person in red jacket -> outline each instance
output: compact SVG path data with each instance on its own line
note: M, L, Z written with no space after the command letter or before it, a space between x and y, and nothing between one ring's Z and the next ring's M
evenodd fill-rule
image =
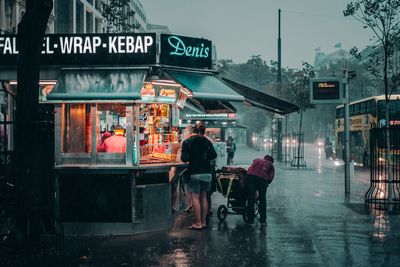
M266 193L268 185L272 182L275 174L275 171L273 163L274 161L273 157L267 155L262 159L255 159L252 164L247 171L247 175L246 179L248 195L248 202L246 210L247 216L247 224L254 224L254 207L256 192L258 192L260 204L259 210L260 212L260 226L266 226Z

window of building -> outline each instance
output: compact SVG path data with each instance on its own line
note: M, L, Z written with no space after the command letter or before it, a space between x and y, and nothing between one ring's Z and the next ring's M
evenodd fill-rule
M84 11L86 12L86 33L93 33L93 13L88 11Z
M84 33L84 6L82 2L78 1L76 1L76 33Z
M101 19L97 17L95 19L95 32L97 33L101 33L102 31L102 26Z

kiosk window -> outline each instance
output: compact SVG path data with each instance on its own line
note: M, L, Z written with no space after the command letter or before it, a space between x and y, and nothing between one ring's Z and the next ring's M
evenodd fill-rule
M90 106L83 104L66 104L65 108L63 124L63 153L90 153L92 144L91 143L91 125L92 123L90 113Z
M97 124L96 131L98 143L97 144L97 152L112 153L126 153L126 106L122 104L97 104Z
M140 106L139 117L140 129L139 133L140 155L140 164L151 163L157 163L175 161L176 153L179 147L178 140L178 134L175 128L172 127L171 122L171 106L167 104L143 104Z

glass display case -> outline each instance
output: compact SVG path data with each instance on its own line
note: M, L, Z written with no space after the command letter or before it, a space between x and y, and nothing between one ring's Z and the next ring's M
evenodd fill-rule
M174 108L167 104L141 104L139 110L139 127L140 131L139 135L140 155L140 164L174 162L175 160L177 151L179 147L178 136L178 129L172 126L172 112L170 111Z
M178 125L179 119L179 108L175 105L164 103L64 103L56 105L56 165L81 164L95 165L108 164L116 164L130 166L135 165L173 163L175 162L180 140Z
M132 99L128 97L117 100L107 95L99 95L97 99L91 99L92 95L84 93L80 98L72 99L69 93L62 102L55 103L56 117L55 142L56 146L55 151L56 165L104 165L134 166L154 164L161 165L175 163L180 141L179 130L179 116L187 98L192 96L190 91L173 81L161 80L143 82L139 97Z

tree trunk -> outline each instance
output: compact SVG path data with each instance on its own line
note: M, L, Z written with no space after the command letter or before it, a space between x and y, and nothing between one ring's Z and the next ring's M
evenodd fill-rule
M41 167L39 163L40 155L39 117L38 108L40 63L39 62L43 40L49 16L53 6L52 0L26 0L26 12L18 26L17 44L19 52L18 57L18 68L17 73L18 81L17 96L16 137L15 141L16 163L16 216L15 220L16 239L18 244L29 247L32 240L40 235L36 230L40 228L32 227L35 223L33 222L37 208L40 206L41 198Z

